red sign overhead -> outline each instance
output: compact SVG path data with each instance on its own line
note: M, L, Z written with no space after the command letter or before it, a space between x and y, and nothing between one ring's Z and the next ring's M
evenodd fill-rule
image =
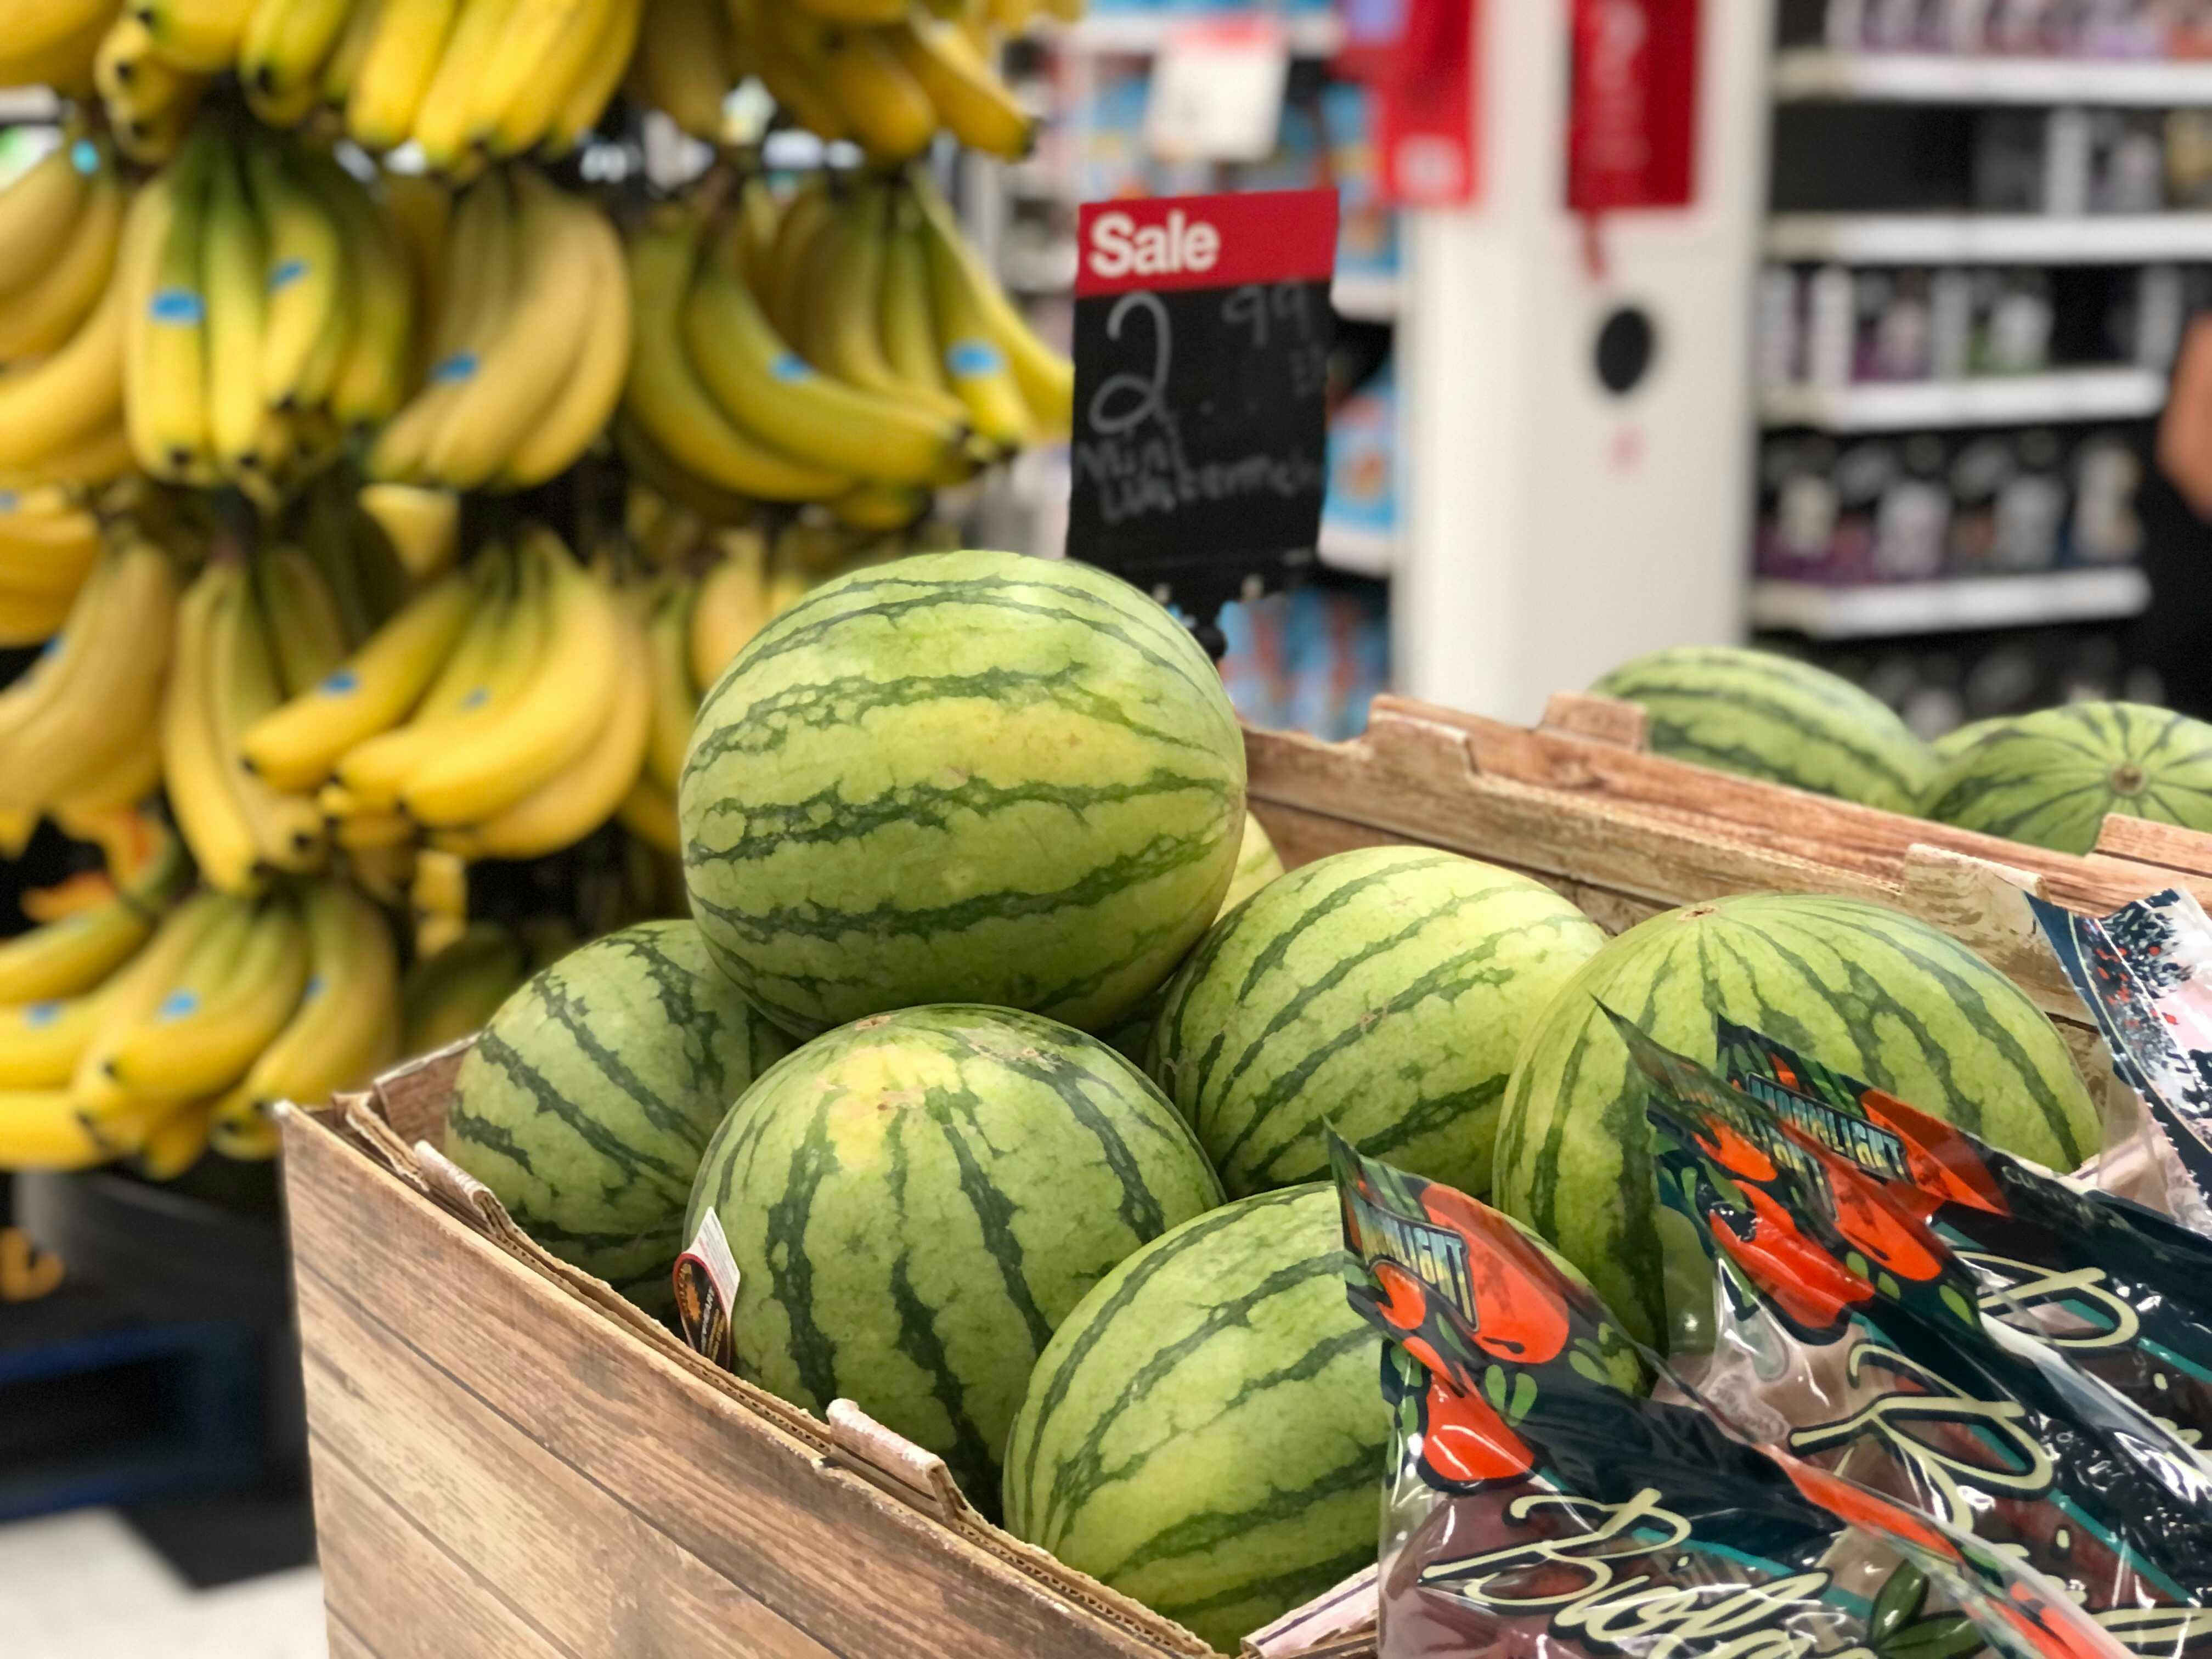
M1079 261L1074 291L1079 297L1141 290L1163 291L1289 281L1328 281L1334 267L1338 202L1334 191L1310 190L1106 201L1082 204L1079 225Z
M1376 96L1375 129L1382 193L1395 204L1445 209L1475 200L1480 187L1476 89L1480 77L1480 45L1484 20L1480 0L1352 0L1343 7L1347 40L1335 63L1338 73L1368 83Z
M1567 193L1569 208L1587 215L1618 210L1686 207L1693 198L1700 21L1700 0L1575 0Z

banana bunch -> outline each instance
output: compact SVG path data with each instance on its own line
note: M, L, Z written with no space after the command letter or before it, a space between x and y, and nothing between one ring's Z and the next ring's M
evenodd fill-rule
M122 362L126 320L122 277L149 240L144 206L129 197L112 156L92 137L65 130L62 142L0 192L0 484L19 489L33 485L91 486L114 479L131 465L124 425Z
M401 1024L398 949L388 923L375 907L344 882L324 878L249 898L204 889L167 912L135 951L64 988L58 978L42 999L0 1008L0 1025L14 1036L0 1060L0 1169L76 1169L136 1155L144 1172L161 1179L179 1175L210 1146L234 1158L270 1158L276 1148L268 1109L282 1098L313 1103L369 1079L398 1053ZM140 902L168 897L178 879L172 872Z
M915 521L927 510L931 488L961 482L989 460L1066 428L1073 397L1073 365L1042 344L959 235L948 209L924 182L853 179L823 173L779 204L759 178L742 179L728 198L669 202L650 211L629 245L635 336L619 444L635 468L668 495L690 501L683 477L736 497L769 501L821 501L854 526L886 531Z
M0 810L29 814L88 811L137 805L161 780L161 757L157 740L179 599L177 574L172 556L128 526L122 526L112 545L98 555L54 640L25 673L0 693Z
M70 491L52 485L21 489L0 487L0 646L21 646L45 641L61 629L99 557L102 543L99 520Z
M377 434L363 464L372 479L454 490L521 489L542 483L568 467L605 427L619 398L630 356L631 295L619 240L610 222L590 203L561 191L533 167L525 166L489 173L459 198L445 242L424 382Z
M122 273L129 324L124 354L125 410L131 447L142 467L156 477L180 483L237 483L266 502L336 458L347 434L385 420L398 407L413 373L416 282L409 252L391 215L330 157L261 131L210 120L197 129L175 163L141 193L141 209L151 223L143 258Z
M114 21L102 38L93 65L93 81L119 149L132 161L149 165L162 165L174 157L193 123L215 76L183 67L161 53L143 16L128 13Z
M21 0L0 11L0 88L47 86L65 96L83 97L93 92L93 63L103 36L121 9L122 0Z
M495 922L473 922L441 950L419 955L403 979L401 1054L411 1057L430 1053L477 1031L535 969L531 951L520 936Z
M551 532L532 528L512 548L496 547L429 584L318 684L267 712L243 732L240 749L255 779L297 799L311 791L337 844L354 855L417 844L460 860L535 858L573 844L612 817L643 767L653 716L642 622L635 597L579 563ZM428 882L452 879L452 866L434 860L411 866L412 896L422 909ZM465 909L457 903L430 906L450 919Z

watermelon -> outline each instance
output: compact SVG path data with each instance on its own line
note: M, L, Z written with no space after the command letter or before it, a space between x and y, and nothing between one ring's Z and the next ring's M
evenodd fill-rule
M2167 710L2124 702L2075 703L1987 724L1972 741L1955 748L1926 791L1926 815L1941 822L2073 854L2092 850L2106 813L2117 813L2212 831L2212 726Z
M1217 672L1187 629L1147 596L1093 567L995 551L909 556L826 582L781 614L741 651L700 709L678 794L690 907L725 972L763 1012L801 1036L877 1012L934 1001L974 1001L1027 1009L1093 1030L1109 1028L1164 979L1214 915L1237 863L1246 775L1241 734Z
M1233 1652L1243 1636L1375 1560L1389 1424L1378 1383L1379 1337L1347 1305L1343 1279L1348 1268L1334 1190L1316 1183L1247 1199L1184 1223L1125 1261L1069 1315L1038 1362L1012 1433L1005 1475L1006 1523L1013 1533Z
M1495 1201L1581 1267L1633 1335L1652 1342L1667 1321L1641 1083L1600 1000L1668 1046L1706 1064L1716 1057L1714 1017L1721 1013L2044 1165L2070 1170L2100 1148L2100 1118L2055 1027L2014 984L1946 933L1900 913L1866 901L1753 893L1680 908L1650 918L1613 940L1572 978L1530 1030L1516 1060L1497 1133Z
M1034 1014L943 1004L867 1018L813 1041L768 1071L738 1102L706 1152L691 1198L690 1227L714 1211L741 1276L732 1324L737 1370L785 1397L817 1411L845 1396L910 1440L940 1454L970 1498L995 1508L1000 1454L1032 1366L1057 1325L1106 1273L1143 1243L1222 1201L1219 1185L1188 1127L1142 1073L1097 1040Z
M1565 899L1529 878L1444 851L1388 846L1332 855L1279 878L1220 921L1174 980L1152 1040L1149 1070L1191 1121L1234 1196L1320 1178L1328 1170L1324 1126L1330 1123L1363 1151L1478 1195L1489 1189L1494 1122L1521 1036L1557 991L1605 942L1602 931Z
M2009 724L2017 716L1996 716L1963 724L1930 740L1929 750L1939 770L1990 732Z
M445 1154L495 1193L520 1226L553 1255L599 1277L642 1308L659 1315L673 1308L670 1274L684 1241L684 1213L702 1154L733 1102L763 1070L791 1049L789 1037L748 1006L714 965L697 927L688 921L659 921L628 927L570 952L527 981L499 1008L461 1063L446 1121Z
M1935 764L1926 745L1881 701L1850 682L1804 662L1765 652L1730 647L1688 647L1656 652L1617 668L1594 684L1592 691L1636 703L1648 711L1650 747L1654 753L1900 812L1915 812Z

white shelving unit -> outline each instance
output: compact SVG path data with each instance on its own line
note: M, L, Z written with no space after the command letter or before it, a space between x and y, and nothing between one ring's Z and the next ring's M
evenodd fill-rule
M1331 299L1337 314L1348 319L1376 322L1393 322L1398 314L1401 299L1400 284L1396 278L1339 273L1333 281Z
M2030 574L1996 574L1918 582L1845 585L1765 579L1752 584L1750 617L1755 627L1795 630L1814 639L1832 640L2014 627L2057 623L2127 619L2141 612L2149 601L2147 580L2135 568L2071 569Z
M1325 519L1321 528L1317 554L1322 564L1345 573L1382 580L1391 575L1396 559L1396 540L1391 535L1328 523Z
M1111 11L1095 14L1049 32L1046 36L1064 48L1103 56L1149 56L1158 52L1176 29L1208 21L1206 13L1150 14L1136 11ZM1323 58L1334 55L1343 44L1344 30L1339 16L1332 11L1287 12L1279 15L1293 57Z
M2143 418L2159 412L2166 393L2164 377L2148 369L2125 367L2060 370L2044 374L1982 377L1964 380L1860 383L1838 386L1788 386L1766 388L1760 397L1760 418L1769 427L1803 426L1839 433Z
M2212 211L2083 216L1982 214L1853 214L1795 213L1772 216L1765 234L1765 252L1773 260L1866 264L1991 264L2043 265L2149 263L2212 259Z
M1778 55L1771 88L1777 100L1840 100L1972 105L2086 105L2162 107L2212 106L2212 61L2101 60L2058 57L2008 57L1900 52L1842 52L1801 48Z

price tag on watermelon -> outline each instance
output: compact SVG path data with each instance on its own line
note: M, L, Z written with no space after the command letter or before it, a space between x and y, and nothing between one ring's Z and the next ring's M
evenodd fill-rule
M1326 479L1325 392L1334 322L1328 299L1336 238L1337 193L1319 190L1093 203L1081 208L1074 333L1076 380L1068 556L1103 567L1207 622L1220 604L1312 566Z
M675 1263L672 1278L678 1318L687 1340L695 1350L725 1368L732 1364L730 1320L737 1296L740 1275L716 1211L708 1207L690 1246Z

